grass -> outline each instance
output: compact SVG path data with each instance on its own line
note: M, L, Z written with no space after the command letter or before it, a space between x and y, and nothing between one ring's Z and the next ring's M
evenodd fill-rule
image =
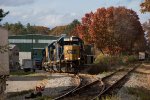
M108 56L101 54L99 54L96 58L94 64L95 65L92 65L90 70L87 72L90 74L99 74L99 73L111 71L113 69L117 69L117 66L122 66L120 65L127 66L130 64L135 62L136 60L137 62L137 57L134 55L129 55L131 56L127 55L129 56L124 55L118 56L114 56L106 55Z
M127 90L128 94L131 94L136 96L137 97L141 99L139 100L150 100L150 90L144 89L146 88L138 87L134 88L132 87L128 87Z
M43 97L39 97L34 100L52 100L52 98L48 96L41 96Z
M27 75L34 74L34 72L25 72L22 70L17 70L19 71L10 72L10 75L17 75L18 76L23 75Z
M26 90L24 91L12 93L11 92L8 96L8 98L19 96L22 95L27 94L33 91L34 90Z
M119 100L119 97L116 95L108 95L110 96L106 95L108 96L103 97L100 99L97 98L96 100Z
M118 56L120 55L113 56L107 55L107 56L103 54L99 54L96 58L94 63L96 64L101 63L103 63L108 65L112 64L110 65L120 65L130 63L132 63L138 60L138 57L135 55L122 55Z

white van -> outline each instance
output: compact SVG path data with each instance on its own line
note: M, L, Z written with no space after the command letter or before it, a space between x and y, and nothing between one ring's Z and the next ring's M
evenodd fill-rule
M35 64L33 64L31 59L23 59L22 62L22 67L25 72L31 71L31 70L35 71L34 66L33 65Z

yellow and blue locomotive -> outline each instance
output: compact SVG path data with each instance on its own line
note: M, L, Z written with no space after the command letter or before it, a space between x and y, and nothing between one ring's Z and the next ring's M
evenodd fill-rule
M85 64L86 62L86 58L87 54L86 56L84 49L84 44L82 40L79 37L73 36L69 37L62 37L56 41L50 44L45 49L45 53L43 55L43 65L46 70L50 70L62 72L64 71L65 72L76 72L78 71L80 66Z

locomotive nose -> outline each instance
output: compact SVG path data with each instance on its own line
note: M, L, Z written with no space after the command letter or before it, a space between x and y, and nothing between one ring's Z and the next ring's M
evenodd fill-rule
M80 58L79 55L79 49L80 51L79 46L70 45L66 45L65 47L64 45L64 56L65 60L74 61L74 60L78 60Z

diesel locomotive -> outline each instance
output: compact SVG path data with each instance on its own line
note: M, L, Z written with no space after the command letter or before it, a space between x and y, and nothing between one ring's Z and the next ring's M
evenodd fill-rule
M43 62L42 64L44 69L47 70L63 72L78 72L80 68L80 66L86 64L87 62L87 55L88 55L85 51L84 47L84 43L79 37L73 36L69 36L71 37L62 37L57 40L58 41L53 42L46 47L43 52Z

